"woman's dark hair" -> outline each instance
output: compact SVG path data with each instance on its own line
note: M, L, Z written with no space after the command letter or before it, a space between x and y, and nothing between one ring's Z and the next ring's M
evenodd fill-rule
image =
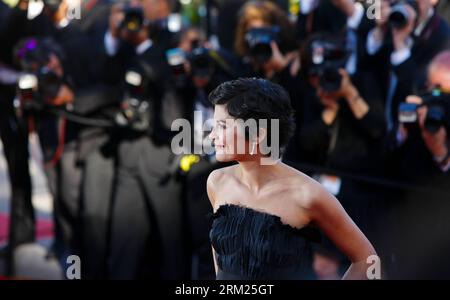
M279 119L279 139L280 151L284 148L293 134L295 129L295 122L293 116L294 112L291 105L290 97L283 87L268 80L259 78L240 78L235 80L224 82L209 94L209 100L215 105L226 105L229 115L237 119L242 119L244 122L250 119L254 119L259 123L260 120L266 120L267 124L267 136L268 146L271 146L271 119ZM249 139L249 133L247 132L246 138Z

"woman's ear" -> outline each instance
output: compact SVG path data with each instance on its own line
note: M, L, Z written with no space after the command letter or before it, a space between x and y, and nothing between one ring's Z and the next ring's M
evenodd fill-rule
M262 143L267 137L267 128L259 128L258 131L258 135L255 139L258 145Z

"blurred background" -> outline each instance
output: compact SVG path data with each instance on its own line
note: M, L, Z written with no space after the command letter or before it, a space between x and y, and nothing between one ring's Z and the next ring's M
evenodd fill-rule
M211 279L215 278L209 235L212 211L206 192L206 180L211 170L228 165L215 161L214 154L198 153L195 149L212 146L207 137L214 111L207 96L220 83L240 77L262 77L278 83L288 91L295 111L296 133L282 154L283 161L316 179L335 195L352 218L374 245L381 259L383 277L389 279L450 279L450 219L450 137L450 2L443 0L384 0L374 1L336 0L289 0L267 1L223 0L1 0L0 6L0 134L2 143L0 161L0 275L2 279L67 279L68 257L76 254L81 260L81 279ZM324 237L319 245L311 242L305 279L320 280L339 278L350 262ZM182 142L182 154L172 152L171 142L178 132L170 130L172 122L182 117L190 122L191 140Z

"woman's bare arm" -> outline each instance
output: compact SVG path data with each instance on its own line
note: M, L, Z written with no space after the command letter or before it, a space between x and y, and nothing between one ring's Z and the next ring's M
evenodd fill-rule
M216 253L213 247L211 247L212 251L214 266L216 276L218 272L218 270L216 257Z
M373 246L353 221L348 215L338 200L325 190L321 185L317 184L312 195L312 199L309 206L310 213L312 222L316 224L324 233L337 247L343 253L347 256L352 263L342 279L368 279L367 274L368 265L367 260L371 255L377 255Z
M214 187L220 175L220 171L218 170L214 170L216 171L211 172L207 180L207 193L212 207L213 213L215 209L214 191ZM216 276L217 275L218 269L217 265L216 254L214 248L211 246L215 271Z

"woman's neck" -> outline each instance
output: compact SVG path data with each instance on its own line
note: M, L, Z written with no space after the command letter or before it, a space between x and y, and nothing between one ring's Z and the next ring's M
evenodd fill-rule
M280 159L274 160L272 164L262 164L260 159L254 159L256 160L240 161L239 166L237 174L241 181L253 192L257 192L265 185L274 178L280 171Z

